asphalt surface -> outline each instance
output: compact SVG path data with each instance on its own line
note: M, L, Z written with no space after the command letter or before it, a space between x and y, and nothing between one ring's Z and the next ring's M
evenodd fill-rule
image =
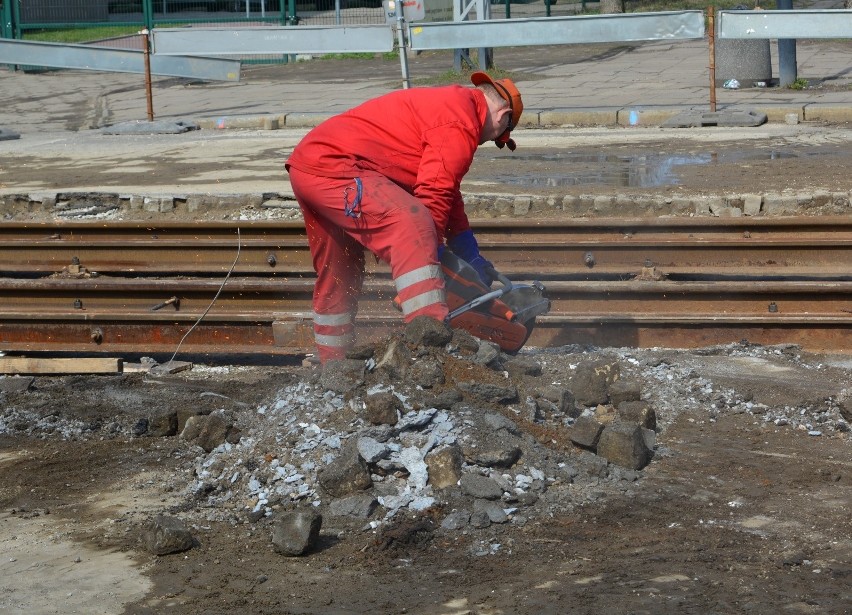
M198 160L199 172L171 185L141 182L109 188L134 193L160 193L172 190L236 193L264 188L257 182L246 186L244 168L260 157L276 160L270 168L269 184L281 188L283 156L311 126L368 99L402 87L401 65L396 57L372 60L311 60L275 66L245 66L239 83L218 83L154 77L151 110L157 122L182 122L202 128L183 135L104 135L104 128L149 123L145 81L141 75L79 71L19 72L0 68L0 136L18 133L19 139L0 140L0 195L62 188L48 181L16 181L15 166L65 163L82 168L113 165L117 156L127 165L161 156L190 166ZM796 73L810 85L800 90L778 87L711 88L707 40L610 45L572 45L547 48L502 48L495 51L495 63L516 78L526 104L517 139L544 145L582 127L632 127L622 137L657 128L662 122L683 111L710 112L711 90L715 89L717 113L750 110L768 115L769 125L784 125L792 120L809 124L852 124L852 41L798 41ZM449 52L429 52L409 57L409 69L414 88L445 82L453 60ZM100 189L96 175L74 183L74 188ZM777 52L773 41L771 51L773 76L778 77Z

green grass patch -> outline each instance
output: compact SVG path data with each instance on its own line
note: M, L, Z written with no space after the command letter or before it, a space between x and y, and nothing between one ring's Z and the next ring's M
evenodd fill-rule
M81 27L57 28L34 30L24 30L22 39L31 41L76 44L116 37L136 34L144 27L141 25Z
M368 60L375 59L377 54L370 52L358 52L356 53L334 53L321 55L316 59L323 60L341 60L345 59Z
M794 82L790 83L787 87L794 90L803 90L808 88L809 83L807 79L801 78L797 78Z

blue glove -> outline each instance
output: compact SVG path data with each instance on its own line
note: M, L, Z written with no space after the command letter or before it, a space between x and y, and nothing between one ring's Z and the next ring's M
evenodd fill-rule
M447 241L447 244L454 254L471 265L476 271L483 283L489 288L493 282L493 278L487 271L494 268L492 263L481 256L477 243L472 230L466 230Z

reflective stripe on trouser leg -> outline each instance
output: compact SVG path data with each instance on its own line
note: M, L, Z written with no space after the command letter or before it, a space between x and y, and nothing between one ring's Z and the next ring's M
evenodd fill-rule
M354 345L354 325L350 313L336 314L323 314L313 313L313 320L314 336L320 360L323 363L329 360L345 358L347 350Z
M394 281L406 323L420 315L426 315L442 319L446 304L446 297L443 276L439 265L429 264L400 275Z

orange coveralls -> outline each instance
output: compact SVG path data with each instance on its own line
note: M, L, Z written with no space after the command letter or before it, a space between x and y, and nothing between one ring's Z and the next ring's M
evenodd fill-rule
M440 243L470 228L460 190L461 181L471 166L488 110L484 94L473 87L449 86L445 87L407 89L386 94L328 120L308 133L285 162L294 192L303 213L317 280L313 295L314 333L320 361L342 358L354 342L354 320L364 275L364 247L389 264L406 323L423 314L443 321L448 312L437 250Z

